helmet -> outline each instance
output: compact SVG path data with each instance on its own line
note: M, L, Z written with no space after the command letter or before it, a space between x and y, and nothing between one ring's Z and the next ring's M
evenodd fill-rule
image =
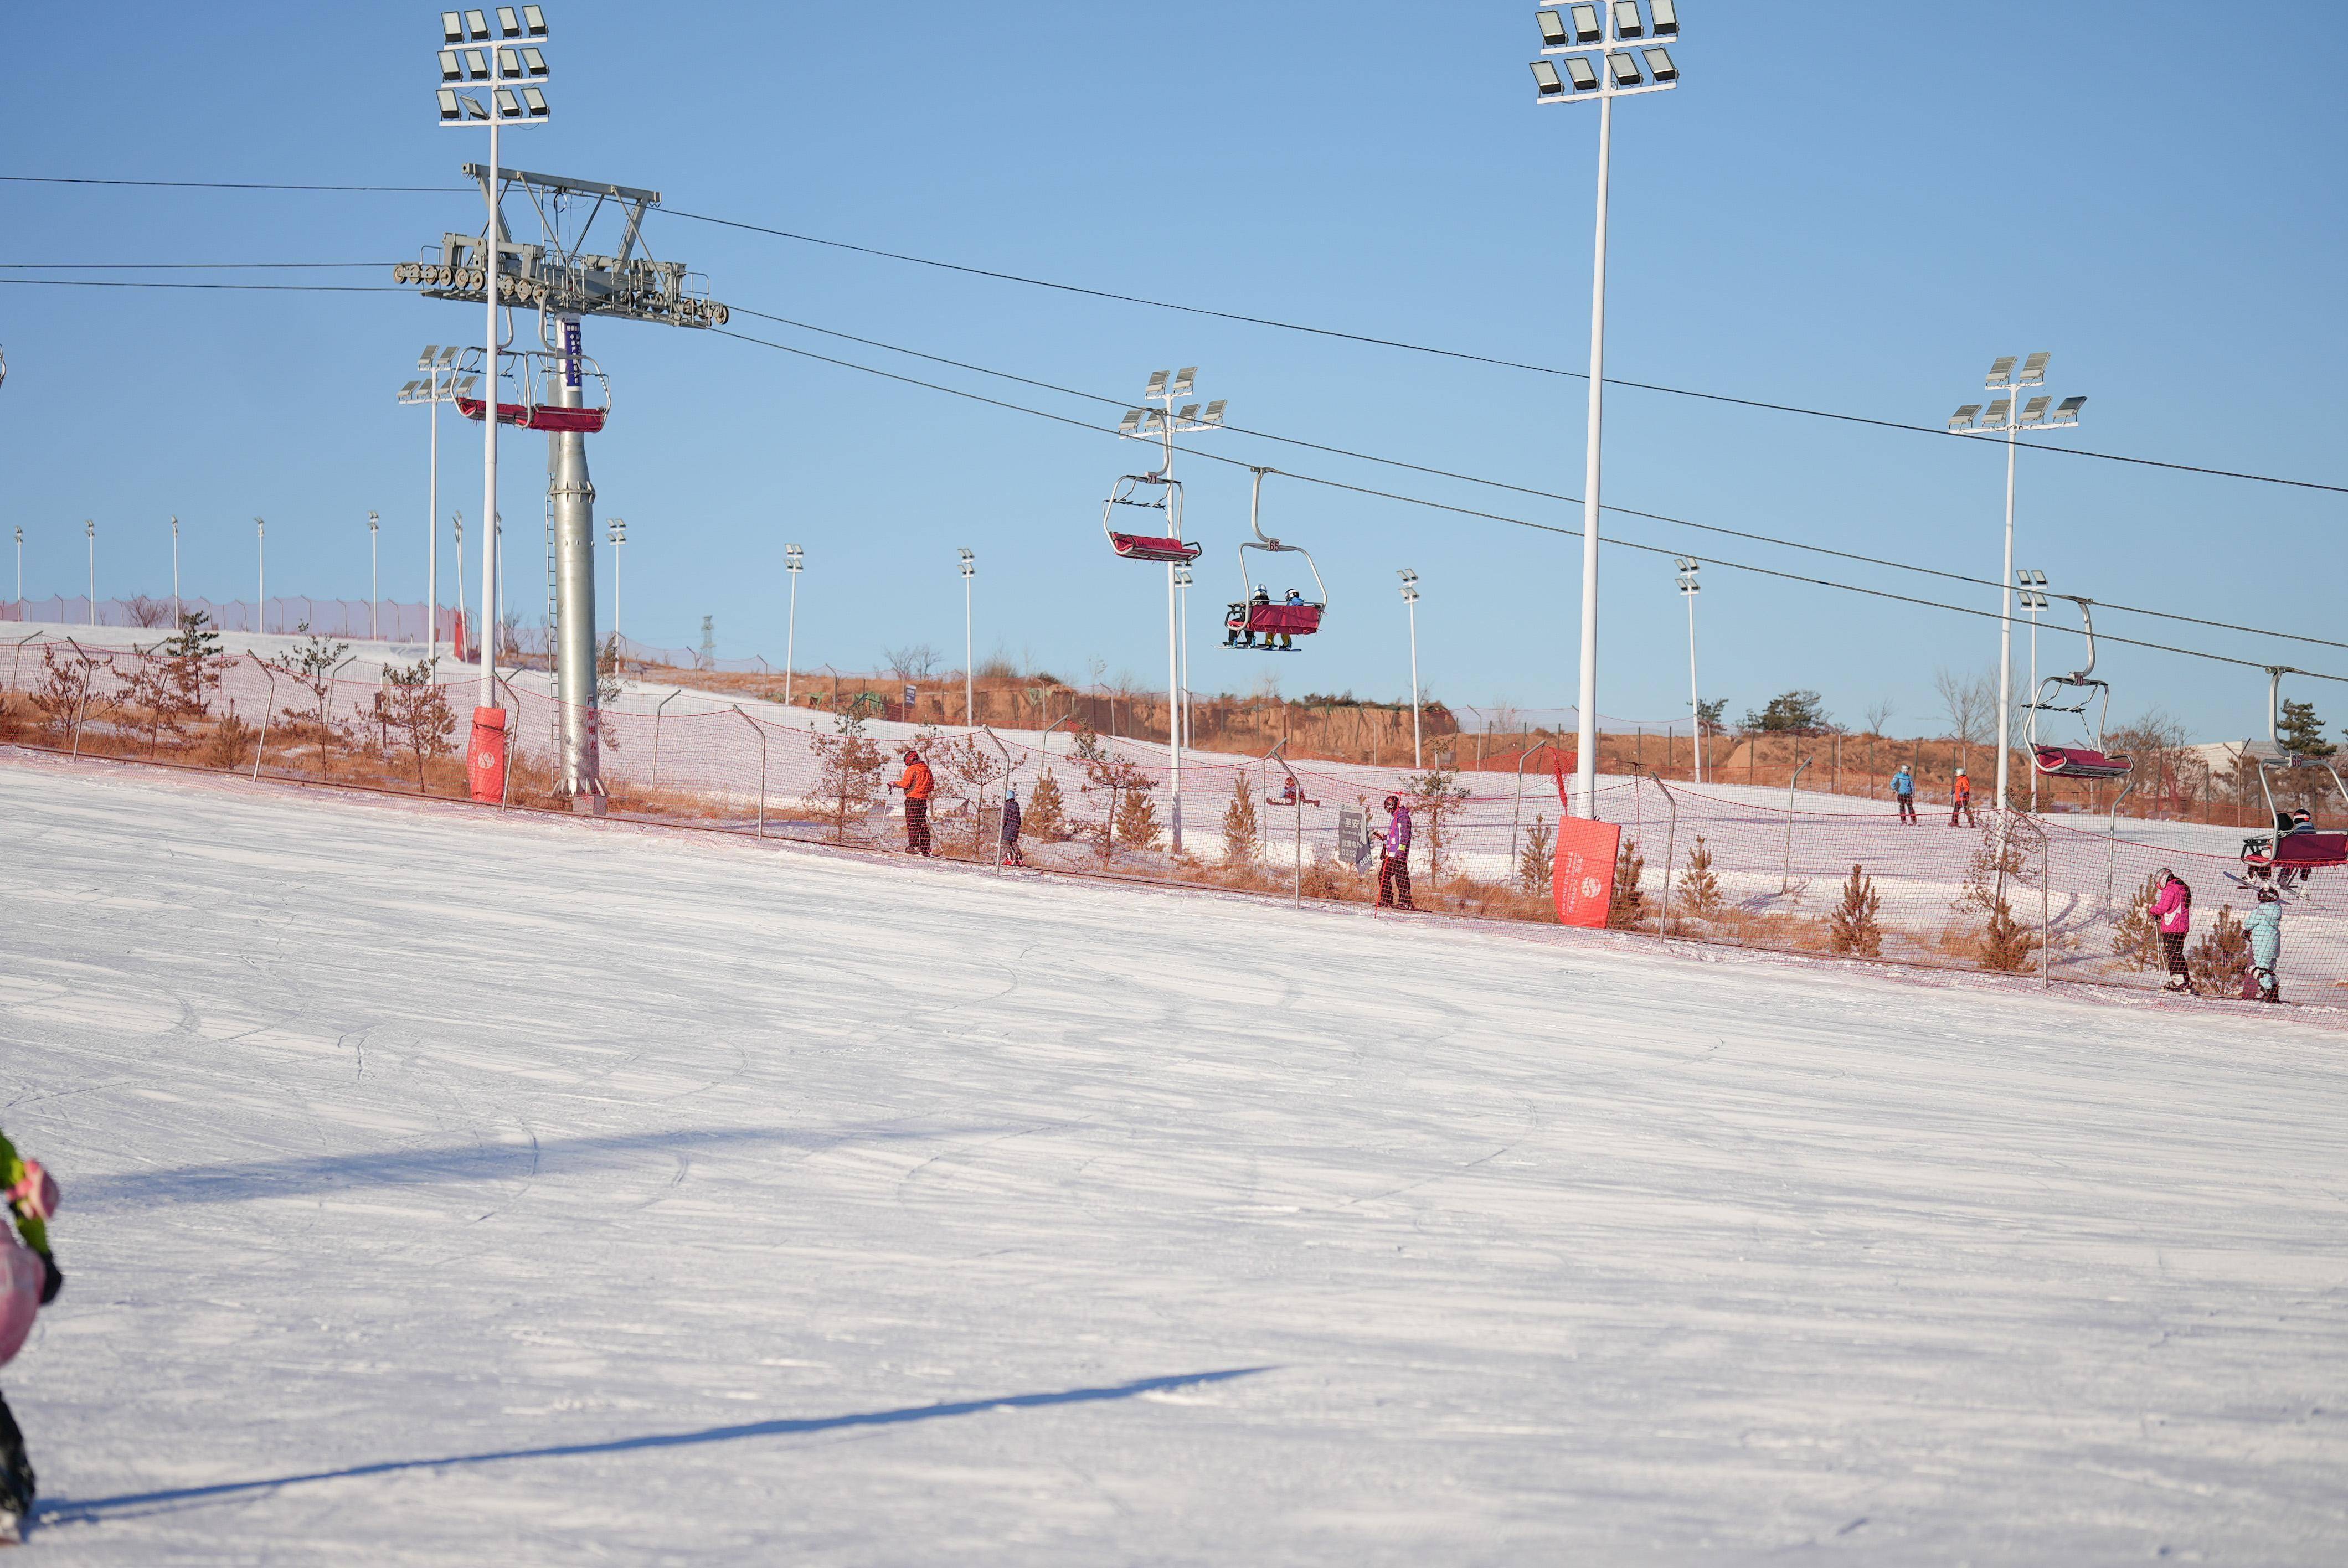
M1965 776L1967 771L1964 767L1961 766L1955 770L1957 776Z
M2279 890L2271 886L2260 887L2257 896L2257 901L2262 904L2279 902L2281 896Z
M904 753L905 760L910 764L920 761L920 756L917 751L909 747Z
M1385 806L1391 809L1398 807L1400 804L1398 795L1389 794L1385 799L1384 803Z

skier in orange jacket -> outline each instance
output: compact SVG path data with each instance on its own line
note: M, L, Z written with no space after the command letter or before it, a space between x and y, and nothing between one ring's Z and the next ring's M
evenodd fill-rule
M899 780L888 786L893 790L902 790L905 795L907 853L929 856L932 853L928 817L930 803L936 787L932 770L916 751L909 748L904 754L905 771Z
M1953 782L1952 815L1950 823L1951 827L1959 827L1961 815L1964 825L1976 825L1972 801L1972 784L1964 769L1961 766L1956 772Z

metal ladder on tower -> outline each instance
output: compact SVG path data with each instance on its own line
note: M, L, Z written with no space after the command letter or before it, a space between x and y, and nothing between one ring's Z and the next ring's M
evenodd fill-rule
M546 593L545 638L551 699L548 710L550 721L549 756L559 760L562 755L561 743L561 680L558 666L561 648L558 601L558 566L553 495L554 471L553 440L549 441L549 481L543 519L546 557Z

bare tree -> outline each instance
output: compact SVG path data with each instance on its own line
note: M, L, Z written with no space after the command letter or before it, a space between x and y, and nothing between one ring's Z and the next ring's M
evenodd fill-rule
M1970 747L1986 741L1995 722L1997 711L1996 682L1993 674L1986 671L1968 676L1960 675L1942 666L1934 676L1934 689L1943 703L1950 725L1950 736L1963 747L1960 766L1970 766Z
M1869 704L1863 714L1866 733L1879 736L1884 734L1890 719L1895 711L1891 699L1884 698Z
M888 668L902 682L914 682L928 679L934 673L941 658L939 651L931 644L921 642L901 647L884 650L882 655Z

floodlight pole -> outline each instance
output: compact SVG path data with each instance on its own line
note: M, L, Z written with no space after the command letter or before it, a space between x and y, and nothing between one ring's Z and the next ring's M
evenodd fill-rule
M1594 816L1597 772L1597 667L1605 309L1612 103L1616 97L1674 89L1680 76L1663 44L1679 36L1675 5L1650 0L1643 15L1636 0L1612 0L1595 7L1562 6L1539 12L1546 56L1568 56L1563 73L1547 58L1532 62L1539 104L1565 103L1595 97L1600 117L1586 433L1576 784L1582 812ZM1593 9L1605 19L1586 35L1567 23L1573 11Z
M377 609L379 598L378 553L379 528L379 514L371 510L368 514L367 525L370 537L370 641L379 641Z
M2083 397L2066 399L2050 418L2044 411L2046 398L2037 399L2038 414L2025 415L2023 393L2044 384L2046 354L2034 354L2016 370L2014 358L2002 358L1993 364L1985 389L2005 395L2005 411L2000 423L1973 419L1979 405L1965 405L1948 424L1952 434L2003 436L2006 448L2003 574L2001 579L1999 693L1994 803L2003 810L2009 799L2013 703L2012 673L2015 463L2019 435L2027 431L2076 428Z
M261 633L266 634L265 555L265 520L256 515L257 583L257 597L256 623Z
M2038 624L2040 598L2034 589L2024 594L2024 607L2030 618L2029 692L2034 705L2038 702ZM2030 784L2030 812L2034 816L2038 811L2038 771L2034 758Z
M93 628L97 625L96 613L95 574L95 519L86 519L86 534L88 543L88 624Z
M1417 576L1414 569L1403 569L1399 574L1404 579L1401 591L1407 610L1411 679L1411 697L1414 744L1414 770L1423 770L1423 754L1420 690L1416 633L1416 606L1418 601Z
M973 587L974 577L974 557L972 550L963 547L960 551L960 568L965 589L965 726L975 726L973 699L974 686L973 661Z
M1695 597L1700 590L1695 576L1698 565L1692 559L1684 559L1678 580L1686 607L1690 667L1692 725L1692 748L1694 755L1694 783L1703 784L1702 712L1698 681L1697 651L1694 612Z
M437 668L438 651L437 593L438 589L438 411L441 405L439 370L437 365L430 369L432 395L427 408L429 425L429 463L427 515L427 665Z
M173 620L176 628L181 615L180 600L180 536L179 520L175 515L170 518L170 528L172 544Z
M787 707L791 706L793 687L792 668L795 659L796 600L799 575L803 569L803 548L795 543L787 546L786 568L789 581L789 604L787 626L786 678L784 702Z
M612 635L617 640L623 636L623 582L622 566L623 552L626 538L624 519L615 517L610 519L607 533L613 549L614 611Z
M481 596L485 623L481 638L477 712L498 706L494 686L493 640L490 631L494 618L498 535L497 480L499 375L498 311L500 264L499 165L500 146L497 100L493 88L490 100L489 168L484 186L487 211L483 262L485 306L484 351L484 518L489 520L481 552L483 572Z
M1611 156L1612 95L1601 98L1586 438L1580 665L1578 693L1576 790L1585 817L1594 817L1597 764L1597 633L1607 237Z
M2011 677L2013 630L2013 524L2017 407L2010 413L2006 431L2003 557L2001 592L2000 697L1994 803L2002 813L2008 805L2012 704Z

